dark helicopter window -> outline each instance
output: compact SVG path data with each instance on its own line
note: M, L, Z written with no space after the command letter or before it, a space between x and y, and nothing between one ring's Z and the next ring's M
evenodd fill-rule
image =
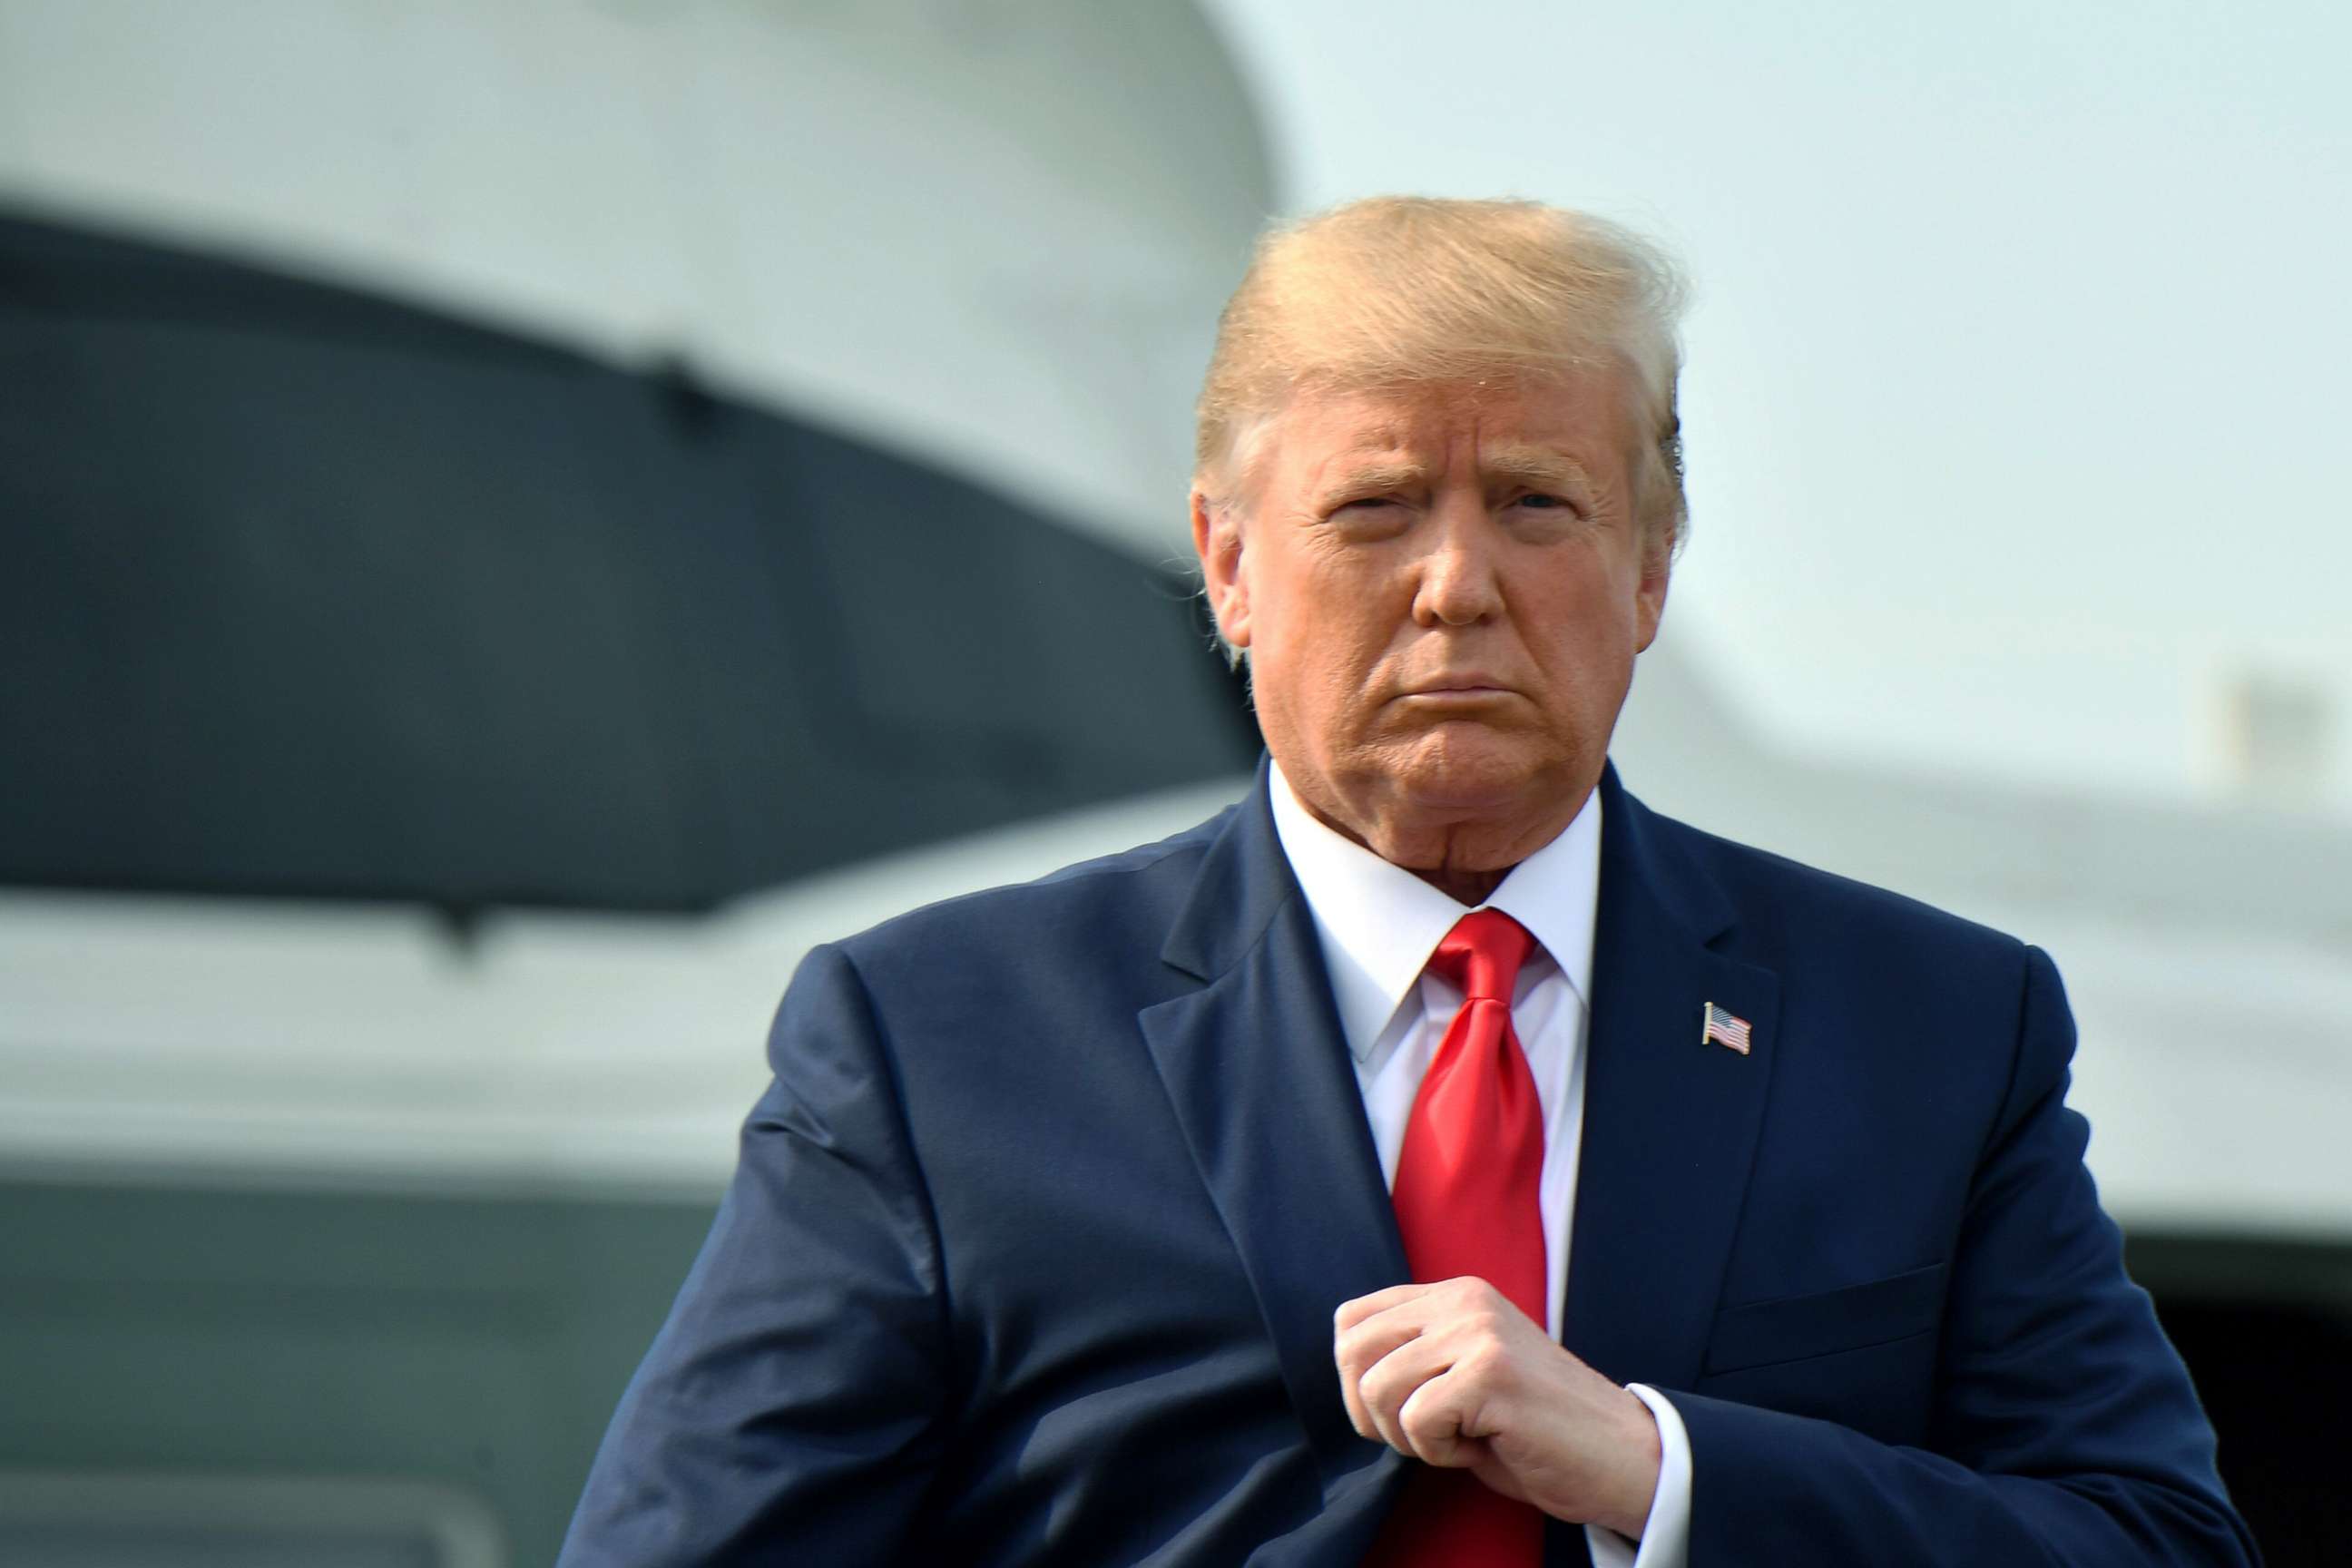
M688 910L889 849L1248 767L1255 742L1234 691L1202 648L1192 610L1164 574L1016 503L903 458L706 393L677 374L643 375L357 294L41 223L0 223L0 883L421 900L461 910L505 903Z

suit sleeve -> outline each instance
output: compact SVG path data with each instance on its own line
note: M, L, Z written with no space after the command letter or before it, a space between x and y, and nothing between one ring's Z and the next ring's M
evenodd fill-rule
M595 1461L559 1562L565 1568L647 1568L779 1562L881 1563L896 1555L936 1458L948 1380L938 1242L931 1210L908 1143L898 1090L868 997L845 955L821 946L805 959L782 1002L768 1043L774 1080L745 1122L737 1169L711 1230L668 1318L620 1404Z
M2260 1561L2214 1470L2213 1440L2183 1365L2159 1329L2147 1297L2125 1276L2118 1230L2102 1211L2083 1161L2088 1124L2063 1103L2075 1034L2054 967L2040 950L2027 949L2018 1050L2007 1099L1979 1163L1955 1258L1944 1324L1936 1419L1926 1448L1888 1447L1833 1423L1683 1393L1671 1394L1692 1443L1691 1565L1801 1563L1832 1568L1921 1564L2147 1568L2154 1564L2244 1565Z

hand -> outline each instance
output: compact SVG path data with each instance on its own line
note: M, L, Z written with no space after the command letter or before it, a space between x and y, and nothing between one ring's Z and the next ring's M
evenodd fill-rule
M1596 1523L1637 1540L1644 1530L1663 1457L1655 1420L1638 1397L1603 1377L1554 1342L1487 1281L1465 1277L1436 1283L1396 1286L1345 1302L1336 1313L1335 1352L1346 1406L1357 1432L1435 1467L1468 1468L1484 1485L1566 1521Z

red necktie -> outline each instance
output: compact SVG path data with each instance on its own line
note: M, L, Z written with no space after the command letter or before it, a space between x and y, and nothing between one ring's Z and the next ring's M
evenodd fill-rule
M1483 909L1464 917L1439 946L1428 967L1462 988L1465 996L1423 1079L1407 1125L1392 1189L1393 1206L1414 1281L1433 1282L1467 1275L1484 1278L1538 1324L1546 1320L1547 1253L1539 1201L1544 1129L1535 1084L1509 1015L1515 978L1535 943L1529 932L1500 910ZM1368 1568L1536 1568L1541 1558L1543 1516L1534 1507L1505 1499L1465 1470L1417 1467L1367 1561Z

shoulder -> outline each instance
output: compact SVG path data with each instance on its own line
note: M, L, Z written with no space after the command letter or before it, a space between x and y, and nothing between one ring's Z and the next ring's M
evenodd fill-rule
M834 944L867 978L897 976L919 969L1003 963L1023 968L1043 954L1086 953L1097 960L1123 953L1153 963L1206 853L1239 808L1232 807L1169 837L1061 868L1026 882L993 888L939 901L902 914Z
M1807 1085L1844 1103L1870 1105L1892 1125L1924 1103L1961 1125L1990 1129L2021 1095L2028 1100L2062 1082L2075 1037L2063 987L2050 958L2018 937L1909 896L1648 814L1654 860L1679 864L1681 879L1711 889L1726 924L1711 945L1724 955L1772 973L1779 986L1779 1058L1792 1085Z
M1727 900L1737 924L1736 942L1760 961L1785 964L1832 960L1908 975L1925 970L1976 986L1998 979L2011 986L2022 984L2037 952L2014 935L1910 896L1694 827L1629 800L1661 859L1678 861Z

